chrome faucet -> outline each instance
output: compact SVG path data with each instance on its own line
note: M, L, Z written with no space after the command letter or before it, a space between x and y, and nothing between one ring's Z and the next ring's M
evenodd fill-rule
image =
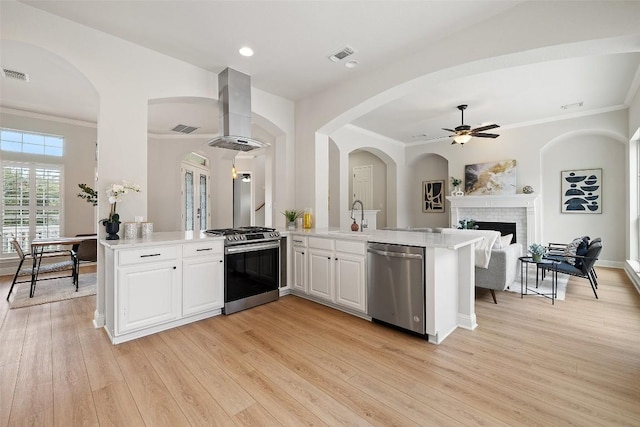
M351 219L355 220L354 214L354 210L356 203L360 203L361 214L360 231L363 232L365 227L369 226L364 222L364 207L362 201L358 199L357 199L352 203L351 214Z

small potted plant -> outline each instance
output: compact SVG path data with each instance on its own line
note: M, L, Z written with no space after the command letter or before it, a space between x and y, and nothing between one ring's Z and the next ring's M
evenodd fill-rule
M459 223L457 227L459 229L478 229L478 227L476 224L476 220L470 219L461 219L463 220L459 220Z
M295 223L297 218L302 217L303 213L303 212L298 210L292 209L294 210L286 210L282 212L286 219L288 223L288 228L291 229L295 229L296 227Z
M529 246L528 251L532 256L533 261L536 262L540 262L547 251L546 247L540 244L534 243Z
M454 188L454 189L451 193L452 196L463 196L464 192L459 189L459 187L462 183L462 180L455 177L451 177L451 183Z

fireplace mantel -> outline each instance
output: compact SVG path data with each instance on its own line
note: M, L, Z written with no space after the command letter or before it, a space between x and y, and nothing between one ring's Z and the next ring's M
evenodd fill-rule
M526 208L536 206L539 195L535 194L512 194L510 195L496 195L474 196L449 196L445 198L450 201L452 209L454 207L522 207Z
M540 243L541 233L540 214L540 194L512 194L510 195L463 196L450 196L446 197L450 204L450 226L456 226L461 218L460 211L474 210L476 213L473 219L480 220L487 220L480 215L476 212L491 212L492 217L498 211L502 209L508 210L513 208L522 209L526 212L526 220L517 226L525 231L522 237L526 236L526 241L520 238L518 240L526 248L530 244L536 242ZM507 218L501 218L506 222L511 220ZM497 220L495 217L489 220Z

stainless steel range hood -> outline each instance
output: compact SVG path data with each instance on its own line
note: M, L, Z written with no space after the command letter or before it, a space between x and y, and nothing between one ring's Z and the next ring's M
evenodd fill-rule
M218 74L219 100L219 128L222 135L207 142L209 146L241 151L248 151L269 146L270 145L250 137L251 133L251 89L250 76L228 67Z

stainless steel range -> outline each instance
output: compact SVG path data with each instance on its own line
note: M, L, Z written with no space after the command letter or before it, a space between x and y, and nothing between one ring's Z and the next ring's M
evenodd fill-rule
M206 230L207 234L217 236L225 236L225 255L224 314L229 314L279 299L280 271L280 233L274 229L262 227L239 227L241 228L217 229Z

